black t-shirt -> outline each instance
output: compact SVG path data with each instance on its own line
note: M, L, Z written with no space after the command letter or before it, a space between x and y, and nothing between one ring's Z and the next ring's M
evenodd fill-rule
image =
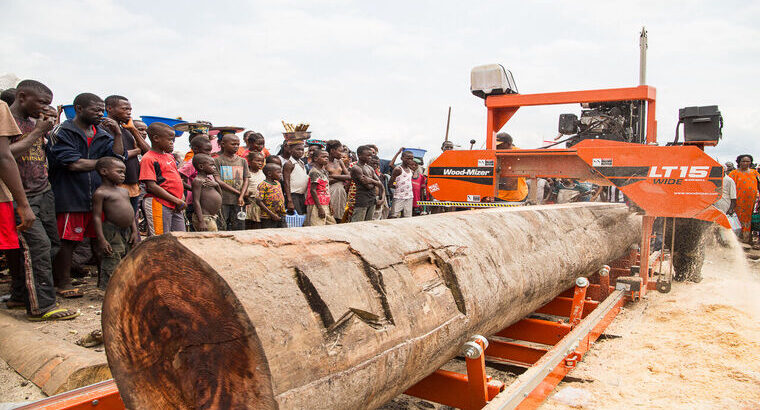
M377 198L376 195L376 187L372 184L369 189L365 188L359 181L355 181L356 186L355 203L355 207L368 207L375 204ZM371 172L375 172L370 167L365 165L366 169L364 170L370 170ZM359 166L358 164L355 166Z
M140 166L138 156L134 156L134 157L127 159L125 164L126 168L124 184L135 184L139 182L139 178ZM131 150L136 148L136 143L131 132L120 126L122 134L122 139L125 150Z

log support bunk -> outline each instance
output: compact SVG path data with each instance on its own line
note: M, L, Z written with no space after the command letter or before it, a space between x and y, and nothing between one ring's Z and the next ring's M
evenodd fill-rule
M643 274L639 268L641 255L635 248L629 254L604 267L588 278L578 278L574 287L567 290L529 316L487 338L476 334L462 348L467 374L439 369L404 392L415 397L462 409L526 409L537 408L592 347L626 302L639 299L646 290L655 288L657 273L648 268ZM114 380L110 380L57 395L19 408L24 409L69 410L100 409L110 410L125 409ZM522 367L528 369L508 386L486 374L486 362ZM649 266L663 257L657 252L647 257ZM639 291L635 283L648 283ZM548 320L547 316L556 317L560 320Z

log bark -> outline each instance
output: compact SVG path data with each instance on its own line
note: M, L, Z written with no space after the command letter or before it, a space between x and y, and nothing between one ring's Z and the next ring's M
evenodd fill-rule
M28 328L19 324L15 319L4 314L0 314L0 357L21 375L35 384L47 395L53 395L109 379L111 375L106 360L103 356L87 349Z
M103 308L103 329L109 363L127 408L371 408L381 405L456 356L462 343L474 334L491 335L535 310L569 287L577 277L587 275L620 256L640 238L640 217L630 214L624 205L588 203L457 212L408 219L357 223L324 227L212 233L180 233L148 239L135 248L122 262L109 284Z

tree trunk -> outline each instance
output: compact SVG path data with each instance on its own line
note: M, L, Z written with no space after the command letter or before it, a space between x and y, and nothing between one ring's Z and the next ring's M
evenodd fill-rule
M577 276L586 276L618 257L640 239L640 217L630 214L624 205L587 203L456 212L415 218L308 228L209 233L179 233L147 239L134 249L121 264L109 284L104 303L103 326L107 356L122 397L128 408L374 408L394 397L454 357L462 344L473 334L491 335L527 315L572 285Z

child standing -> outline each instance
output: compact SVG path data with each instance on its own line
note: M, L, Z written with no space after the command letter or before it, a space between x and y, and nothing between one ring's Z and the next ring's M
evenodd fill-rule
M336 223L334 217L329 208L330 202L329 177L327 172L324 168L329 161L329 155L327 151L317 150L312 153L311 168L308 175L309 181L305 203L307 207L306 215L305 226L312 226L331 225Z
M111 276L121 260L138 240L135 214L127 189L119 187L125 179L126 167L122 161L113 157L102 157L96 163L95 168L101 179L101 184L93 194L92 201L93 223L98 242L98 249L102 255L98 285L101 289L105 289Z
M246 214L245 229L257 229L261 228L261 210L255 199L258 195L258 185L266 179L262 169L264 165L265 158L262 152L252 150L247 154L247 158L249 167L249 181L246 202Z
M191 158L180 165L178 169L183 182L183 186L186 192L186 199L187 207L185 211L186 218L192 221L192 216L194 213L193 204L192 183L198 173L193 164L192 158L198 154L203 154L210 155L212 147L211 144L206 135L197 135L190 142L191 151L187 154Z
M179 172L182 178L186 190L190 191L193 180L197 174L197 172L194 166L191 157L191 159L184 162L179 168ZM210 142L207 137L202 135L194 138L190 143L192 155L203 154L210 155L212 147ZM188 195L187 202L192 203L192 198Z
M257 204L261 209L261 229L286 227L285 218L285 208L283 192L279 181L282 177L282 168L278 165L273 163L269 163L264 166L263 171L266 179L258 185L258 191L259 195L256 199Z
M397 218L403 215L403 217L412 217L414 196L413 191L412 178L414 174L413 168L416 168L413 151L403 151L401 158L401 165L393 169L389 183L390 186L395 187L389 218Z
M192 163L197 172L192 184L193 207L192 222L196 231L217 231L217 220L222 204L222 192L219 184L213 177L215 170L214 163L214 159L208 155L198 153L193 156Z
M239 230L243 229L243 221L237 218L238 213L244 205L244 200L248 186L249 170L246 160L236 155L240 144L239 139L235 134L229 133L223 135L221 142L221 148L222 154L215 158L215 164L218 170L217 182L220 184L222 191L222 206L221 210L222 220L221 224L225 230Z
M148 127L148 135L151 141L151 149L141 159L139 180L145 184L146 193L143 204L143 209L148 225L149 235L158 235L174 231L185 231L185 221L182 211L186 206L183 193L184 189L175 159L172 153L175 137L174 130L166 124L155 122Z

